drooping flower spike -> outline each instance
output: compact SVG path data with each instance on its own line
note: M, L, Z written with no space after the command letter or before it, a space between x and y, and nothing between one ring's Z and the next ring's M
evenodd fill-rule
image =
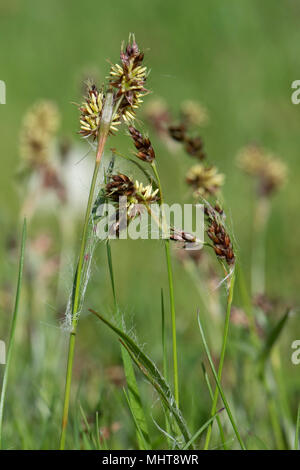
M208 204L205 204L205 214L207 217L208 226L207 230L207 234L213 244L213 248L217 257L222 260L226 261L229 266L234 266L235 262L235 257L232 244L231 239L226 228L224 223L225 215L223 211L218 204L214 208Z
M138 151L135 155L140 159L146 162L151 163L155 158L155 153L149 138L143 136L135 127L131 126L130 125L129 130L130 134L133 140L135 146Z

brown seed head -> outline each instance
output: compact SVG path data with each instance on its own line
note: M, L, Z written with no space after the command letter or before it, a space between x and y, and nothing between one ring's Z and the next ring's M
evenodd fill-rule
M178 125L169 126L168 131L169 129L169 134L173 140L183 143L185 151L190 155L198 159L199 160L203 160L206 156L203 149L204 145L202 140L200 136L192 137L188 136L186 125L185 123L182 123Z
M268 151L254 144L244 147L239 153L237 159L239 167L247 174L256 178L258 182L258 194L261 196L269 196L280 189L287 179L287 167L281 160Z
M214 209L207 204L205 207L205 214L206 214L208 223L207 234L211 241L212 241L214 250L218 258L225 260L229 266L233 266L235 262L235 258L231 241L230 237L228 233L224 224L224 214L222 211L222 217L220 214L220 209L218 205L218 210Z
M203 160L206 156L206 155L203 150L203 143L202 139L198 136L199 137L190 138L186 138L184 147L187 153L192 156L198 158L196 159Z
M186 128L184 124L179 124L181 125L175 125L169 126L168 130L169 130L170 137L176 141L180 142L184 142L186 138Z
M200 163L190 168L186 176L186 181L194 190L194 197L199 199L199 196L204 197L210 196L215 194L222 186L225 178L223 174L218 173L218 169L214 166L207 167Z
M105 187L106 196L114 201L118 201L120 197L127 197L132 196L135 192L134 182L130 178L123 174L111 175L109 182L108 182Z
M149 163L153 163L152 162L155 158L155 153L149 138L143 136L137 129L130 125L129 130L130 134L133 140L135 146L138 151L135 155L140 159Z

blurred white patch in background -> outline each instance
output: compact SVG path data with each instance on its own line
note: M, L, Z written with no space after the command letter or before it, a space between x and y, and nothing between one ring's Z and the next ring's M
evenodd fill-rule
M6 85L4 81L0 80L0 104L6 104Z
M5 364L6 362L6 347L4 341L0 340L0 364Z

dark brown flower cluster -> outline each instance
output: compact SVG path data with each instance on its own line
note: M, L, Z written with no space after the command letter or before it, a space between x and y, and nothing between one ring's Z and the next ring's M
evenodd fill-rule
M210 239L213 243L213 247L217 257L221 259L226 261L229 266L235 265L235 258L231 240L226 228L224 224L224 218L225 216L223 210L217 205L213 209L208 203L205 207L205 214L206 214L208 223L207 234Z
M128 197L132 196L135 192L135 188L134 183L129 177L123 174L117 174L111 176L109 181L105 187L105 192L107 197L114 201L118 201L120 197Z
M137 181L133 182L129 177L123 174L119 173L111 176L108 182L105 187L105 191L106 197L113 201L118 202L120 197L128 197L128 204L135 204L142 203L150 204L158 200L158 189L153 190L151 183L150 185L145 186L141 183Z
M130 125L129 130L130 134L133 140L135 146L138 151L135 155L140 159L148 163L152 163L152 162L155 158L155 153L149 138L143 136L137 129Z
M189 136L185 124L180 124L173 126L169 126L169 133L172 138L178 142L181 142L184 146L186 152L190 155L196 158L201 161L201 160L205 159L206 155L204 151L204 146L203 141L200 136L192 137Z
M188 244L195 243L197 240L197 238L192 234L188 232L182 231L184 230L179 230L173 227L171 227L170 230L170 239L176 241L183 242Z
M158 194L158 189L153 190L152 185L150 184L146 186L137 181L133 182L129 177L123 174L116 174L110 176L109 180L104 189L104 193L109 200L115 205L117 210L116 212L117 218L115 223L110 228L110 233L115 233L117 237L124 228L126 228L126 224L130 222L137 217L141 215L146 206L148 206L155 202L159 199ZM126 199L122 202L122 197Z

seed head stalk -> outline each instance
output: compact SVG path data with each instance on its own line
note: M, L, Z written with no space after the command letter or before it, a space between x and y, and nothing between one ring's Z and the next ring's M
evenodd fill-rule
M173 357L173 363L174 385L174 394L176 403L179 408L179 398L178 375L177 346L176 327L176 320L175 307L174 292L173 275L171 262L170 247L170 242L169 237L167 237L166 229L167 225L164 210L162 212L163 233L165 239L164 241L168 275L169 293L171 314L172 328L172 335ZM155 161L151 163L155 177L156 177L160 195L160 202L163 209L163 197L161 184Z
M69 342L69 347L67 365L62 422L60 442L60 450L65 449L66 433L68 419L72 374L74 358L76 332L78 323L78 312L81 300L81 287L82 273L84 262L88 234L88 230L95 190L100 164L107 138L109 133L112 117L116 110L113 110L113 94L108 92L104 105L101 123L100 126L98 144L93 175L92 178L84 221L79 258L74 280L74 287L71 310L72 321Z
M253 239L252 266L251 278L252 290L252 295L261 294L265 293L265 265L266 243L266 236L271 207L269 198L265 197L261 197L257 200L255 213L254 217L253 234L254 239Z
M228 334L230 321L231 308L233 297L234 288L235 280L235 272L233 271L230 278L229 284L229 288L228 292L226 313L224 329L222 347L218 371L218 378L221 382L222 373L224 362L227 343ZM217 404L219 393L218 387L216 387L213 400L211 412L211 416L215 415L217 407ZM212 429L212 425L210 424L207 430L206 438L205 443L204 450L208 450L209 445L211 437Z

